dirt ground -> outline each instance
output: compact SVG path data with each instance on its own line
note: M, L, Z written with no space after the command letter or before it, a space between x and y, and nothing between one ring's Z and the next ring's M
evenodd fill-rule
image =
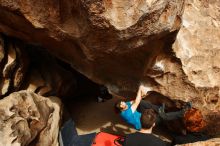
M121 134L125 134L130 133L135 131L135 129L134 129L128 125L121 119L119 115L114 112L114 103L120 98L113 98L104 102L98 102L93 98L89 99L91 100L82 101L84 100L79 100L74 102L74 104L68 105L68 109L70 110L71 116L75 122L77 127L77 130L79 134L84 134L94 132L106 131L107 132Z
M68 109L71 114L70 116L72 117L76 124L77 131L79 135L86 134L94 132L98 132L102 131L110 133L119 135L123 135L135 132L136 130L122 120L119 115L114 112L114 105L117 100L122 99L119 97L114 97L111 99L100 103L95 100L95 98L88 98L84 100L79 100L75 101L72 103L68 103L67 106ZM153 132L157 135L159 134L161 138L165 139L166 141L168 137L165 132L157 129Z

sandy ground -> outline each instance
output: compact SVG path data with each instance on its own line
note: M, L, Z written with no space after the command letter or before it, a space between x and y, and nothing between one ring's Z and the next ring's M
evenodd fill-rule
M77 130L79 134L83 134L87 133L105 131L110 133L121 134L125 134L130 133L135 131L135 129L134 129L127 124L121 119L119 115L114 112L114 103L120 98L113 98L104 102L98 103L100 102L96 102L94 98L91 98L91 100L81 101L75 101L74 104L70 104L68 105L68 109L70 109L71 116L75 122L77 126Z
M120 135L122 135L135 132L136 130L122 120L119 115L114 112L114 105L116 101L120 99L120 97L113 97L113 98L104 102L99 103L93 98L89 98L85 99L85 101L81 100L77 101L74 101L74 103L68 103L67 106L68 109L71 114L71 116L75 122L78 134L88 134L88 133L104 131L110 133ZM165 132L157 129L153 132L157 135L159 134L162 139L166 139L167 136Z

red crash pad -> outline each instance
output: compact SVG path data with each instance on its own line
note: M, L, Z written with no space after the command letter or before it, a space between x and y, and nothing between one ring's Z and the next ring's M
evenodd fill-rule
M121 136L115 135L103 132L101 132L97 134L93 142L92 146L123 146L116 141L121 140L123 141L125 139Z

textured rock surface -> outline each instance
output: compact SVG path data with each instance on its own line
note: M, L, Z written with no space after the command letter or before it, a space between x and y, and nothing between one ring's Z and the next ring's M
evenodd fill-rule
M31 91L44 96L56 96L61 98L65 97L69 97L73 95L76 90L76 84L75 75L71 72L67 70L60 65L58 63L54 57L49 54L44 50L41 48L36 47L32 47L30 46L27 50L28 50L28 54L30 58L30 64L29 71L27 77L24 81L24 85L20 89Z
M24 40L40 44L50 50L50 52L70 63L76 69L97 82L106 84L113 92L118 93L127 92L136 90L140 81L143 76L143 71L149 64L151 57L155 56L160 50L164 48L165 44L170 44L170 39L175 38L175 31L179 29L183 7L184 0L156 0L146 1L142 0L138 1L134 0L130 1L126 0L97 0L87 1L83 0L67 1L60 1L26 0L21 2L17 1L10 1L0 0L1 7L0 12L0 31L6 34L15 36Z
M0 97L4 97L13 92L21 90L26 90L34 92L40 95L46 96L50 96L67 97L72 95L75 91L76 85L76 81L74 77L74 74L64 68L57 62L55 58L50 55L47 51L39 47L35 47L25 44L20 41L5 36L0 38L0 52L1 50L0 67L1 74L0 83Z
M46 146L58 146L58 136L60 120L61 112L61 103L59 99L55 97L46 98L38 95L34 93L25 91L21 91L19 92L15 92L6 97L0 101L0 114L1 112L0 119L0 145L9 146L23 146L27 145Z
M183 17L183 25L179 32L177 36L177 41L176 41L174 50L178 58L180 58L184 72L187 76L190 82L191 82L197 87L212 87L219 86L220 80L220 56L220 24L220 0L212 1L203 0L201 1L195 0L193 1L188 1L186 4L185 11Z
M198 142L186 144L180 145L175 145L178 146L219 146L220 142L220 139L219 138L216 138L212 139L205 141Z
M183 14L182 19L183 24L178 34L175 42L173 48L174 53L172 58L179 58L172 61L168 59L163 59L159 56L157 57L163 66L167 74L161 74L161 76L155 78L160 85L158 91L166 95L179 99L186 101L192 101L195 106L203 111L209 126L207 128L209 132L214 133L220 130L220 107L219 92L220 82L219 78L220 76L219 67L220 61L219 57L220 41L220 1L209 1L201 0L203 1L192 0L194 1L187 0L185 4L185 9ZM211 126L214 124L216 126Z
M201 109L208 122L208 128L210 133L216 133L220 131L220 110L219 90L220 84L219 80L220 75L219 70L219 46L220 41L219 30L219 24L220 20L219 15L219 0L152 0L148 1L138 0L91 0L59 1L25 0L21 2L17 0L11 1L0 0L0 32L20 38L28 42L35 43L42 45L55 55L61 58L73 66L77 70L93 80L106 85L113 92L120 95L131 95L136 92L138 85L142 82L146 84L150 90L156 91L172 98L187 101L192 101L194 106ZM216 127L212 126L214 121ZM181 28L181 21L184 23Z

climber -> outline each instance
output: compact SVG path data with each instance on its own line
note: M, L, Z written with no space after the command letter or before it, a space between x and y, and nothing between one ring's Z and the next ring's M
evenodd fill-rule
M157 115L153 109L146 109L142 112L140 120L142 129L141 127L140 131L130 134L129 134L125 136L125 140L123 146L136 146L134 145L143 146L148 146L146 145L153 146L165 146L170 144L165 142L164 141L157 137L152 134L152 130L155 125Z
M166 113L164 112L165 104L162 104L164 105L160 107L156 105L150 103L141 99L147 94L147 90L146 89L142 84L139 88L137 95L135 100L133 101L126 102L121 100L115 103L115 110L120 113L120 115L125 121L133 126L136 130L140 130L141 129L141 125L140 120L141 114L144 109L151 109L155 110L158 114L160 116L157 116L157 123L163 120L174 120L183 117L184 113L191 105L188 105L186 108L179 111Z
M120 112L121 117L127 122L135 127L135 129L139 130L141 129L141 125L140 121L141 113L136 110L138 107L141 101L142 97L143 96L147 93L144 92L144 86L140 86L135 100L133 101L126 102L122 101L118 101L115 105L115 109Z

